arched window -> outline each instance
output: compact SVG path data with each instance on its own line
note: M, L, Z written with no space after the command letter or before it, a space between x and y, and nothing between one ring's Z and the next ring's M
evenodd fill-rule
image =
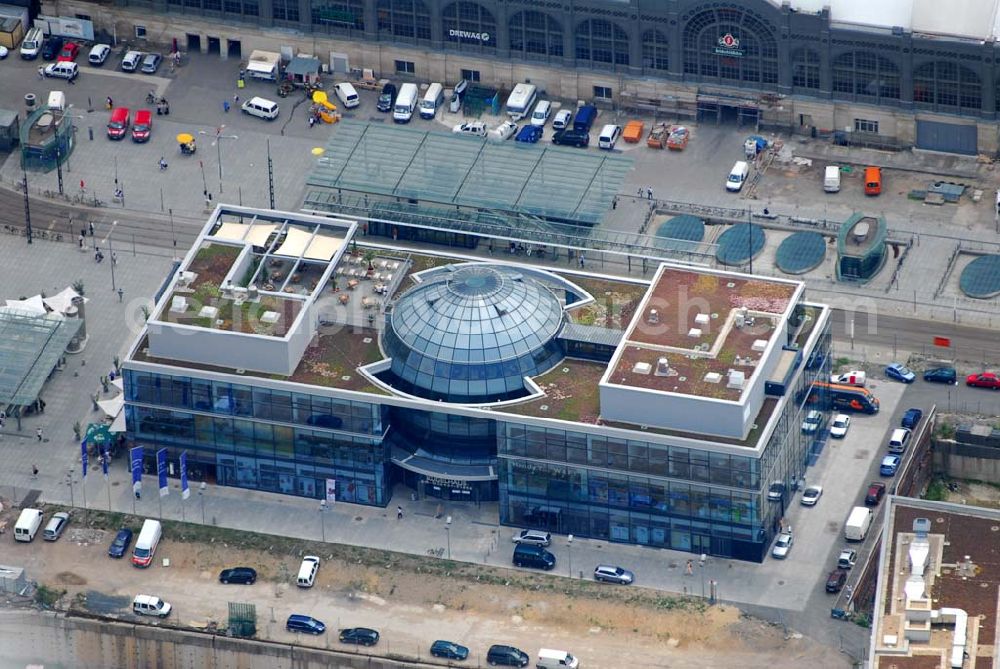
M778 57L777 42L767 25L753 13L739 8L718 8L700 12L691 18L685 26L683 35L684 73L727 82L733 81L763 84L778 84Z
M447 5L442 13L442 21L444 40L464 46L487 47L496 48L496 22L493 14L475 2L464 0Z
M887 58L869 51L858 50L841 54L834 59L832 70L832 90L850 99L877 102L881 100L898 100L900 96L900 75L898 66Z
M820 56L815 50L804 48L796 49L791 55L792 71L792 83L794 87L808 89L820 89Z
M426 4L421 0L378 0L377 7L377 28L379 33L386 33L396 37L427 40L431 39L430 16Z
M311 22L319 30L329 32L342 32L346 29L364 31L364 0L345 0L333 1L329 0L322 3L315 3L311 5Z
M968 67L947 61L936 61L921 65L914 70L913 79L913 102L939 107L950 108L954 110L965 109L980 110L982 106L982 88L979 76Z
M530 10L516 13L510 17L508 26L509 30L510 50L526 55L534 54L560 57L564 55L563 42L563 31L561 25L549 15L538 11Z
M669 69L669 64L668 41L664 33L655 29L644 31L642 37L643 67L649 69L661 70L665 71Z
M575 35L575 57L579 60L616 65L629 65L629 42L627 32L617 25L604 19L590 19L583 22L577 27Z

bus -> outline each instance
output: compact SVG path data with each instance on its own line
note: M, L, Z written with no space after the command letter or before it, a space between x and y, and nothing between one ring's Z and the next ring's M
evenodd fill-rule
M817 381L812 384L808 404L823 403L829 408L872 414L878 413L880 407L879 400L866 388Z

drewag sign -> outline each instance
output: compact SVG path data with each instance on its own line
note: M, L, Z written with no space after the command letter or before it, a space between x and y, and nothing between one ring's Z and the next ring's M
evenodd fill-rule
M488 32L475 32L453 29L449 29L449 37L453 39L477 41L483 43L490 42L491 36Z

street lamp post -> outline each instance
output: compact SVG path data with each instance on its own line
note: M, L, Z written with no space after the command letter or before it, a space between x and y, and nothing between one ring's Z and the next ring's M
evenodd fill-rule
M71 497L71 502L70 506L75 507L74 493L73 488L73 479L74 469L70 468L68 471L67 481L66 482L69 488L70 493Z
M447 556L450 561L451 558L450 535L450 526L452 521L452 517L450 515L446 517L445 526L447 546Z
M26 233L27 243L30 245L33 241L33 233L30 216L30 205L28 183L25 166L22 161L23 188L24 196L24 202L26 229Z
M568 558L568 567L569 577L572 578L572 555L571 550L574 537L571 533L567 536Z
M217 149L217 157L219 170L220 190L219 188L220 195L223 191L223 166L221 148L222 140L224 139L239 140L238 136L234 135L223 135L222 132L225 128L225 124L221 124L216 130L214 135L215 139L212 143ZM210 135L204 131L199 131L199 134Z
M700 556L699 561L700 568L699 571L701 575L701 581L702 597L705 598L705 567L707 560L707 554L703 552Z
M115 273L116 257L113 250L113 233L118 222L116 219L112 224L108 237L109 251L109 258L111 269L112 289L113 293L116 289Z
M205 508L205 500L204 495L206 488L206 484L203 480L200 484L198 492L199 497L201 500L201 508L202 512L203 524L204 526L206 523Z

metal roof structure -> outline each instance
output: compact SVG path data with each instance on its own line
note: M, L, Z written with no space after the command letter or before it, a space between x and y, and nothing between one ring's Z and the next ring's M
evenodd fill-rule
M338 124L306 183L311 186L415 200L432 205L445 205L526 214L550 220L589 225L599 224L634 161L616 154L514 142L495 142L476 137L453 135L407 127L389 126L346 120Z
M598 326L586 325L567 321L558 336L560 340L599 345L615 348L620 344L624 334L623 330L612 329Z
M69 343L81 328L83 321L79 319L69 319L53 314L39 315L11 308L0 308L0 406L26 406L37 399L45 382L66 350Z

